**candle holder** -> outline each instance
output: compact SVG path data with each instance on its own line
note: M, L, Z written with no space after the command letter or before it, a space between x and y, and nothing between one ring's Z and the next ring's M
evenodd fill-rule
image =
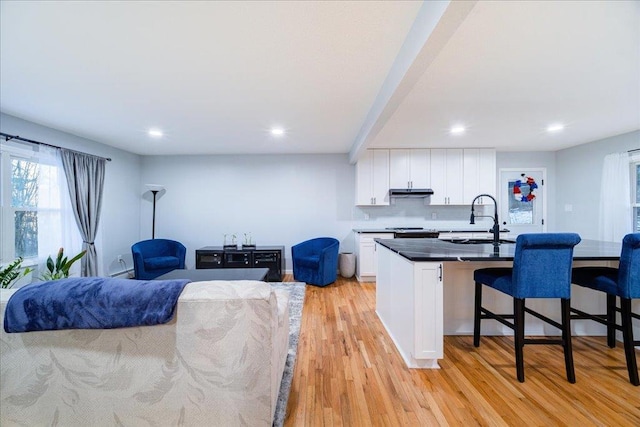
M231 243L228 243L227 240L227 234L224 234L223 250L224 249L237 249L238 247L237 243L236 242L236 236L237 235L233 234L231 239Z
M244 233L244 241L242 245L242 248L245 249L254 249L257 247L256 246L252 239L251 233Z

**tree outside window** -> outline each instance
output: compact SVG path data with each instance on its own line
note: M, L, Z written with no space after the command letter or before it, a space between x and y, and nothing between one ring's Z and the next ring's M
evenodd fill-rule
M11 179L11 205L14 210L14 226L15 256L26 258L36 257L38 253L38 182L40 171L39 164L30 160L17 158L12 158L11 163L12 172Z

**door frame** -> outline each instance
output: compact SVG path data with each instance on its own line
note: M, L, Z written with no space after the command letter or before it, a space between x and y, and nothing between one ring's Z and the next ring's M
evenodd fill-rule
M501 206L506 206L502 203L507 203L507 201L503 199L506 197L501 187L502 182L501 181L502 173L517 172L521 172L525 171L541 173L542 175L542 180L544 184L540 185L538 188L542 193L542 217L543 221L542 228L542 232L547 232L548 225L547 204L547 199L548 195L546 190L547 186L547 167L521 167L517 168L498 168L498 181L497 185L498 191L498 201Z

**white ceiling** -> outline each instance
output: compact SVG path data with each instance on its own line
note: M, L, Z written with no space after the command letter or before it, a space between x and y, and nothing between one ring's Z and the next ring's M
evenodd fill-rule
M431 61L417 55L413 63L404 64L403 43L429 6L418 2L272 2L24 2L0 1L0 111L139 154L323 153L358 153L363 147L495 147L499 150L557 150L640 128L640 1L452 2L424 46L430 48ZM392 102L388 101L389 75L405 72L404 86L398 84ZM448 135L450 125L463 122L469 128L463 136ZM544 131L548 124L562 121L567 129L551 136ZM149 127L160 127L167 134L160 140L145 135ZM271 137L268 130L276 124L288 130L284 138ZM382 101L387 114L374 114Z

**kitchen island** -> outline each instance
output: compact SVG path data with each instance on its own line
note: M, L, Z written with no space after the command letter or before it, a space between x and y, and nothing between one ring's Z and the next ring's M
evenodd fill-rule
M443 335L472 335L474 294L473 270L480 268L512 266L516 243L508 243L495 247L490 243L470 244L463 241L456 243L435 239L375 239L377 256L376 312L409 368L438 368L438 359L443 359ZM617 266L622 244L589 240L584 240L574 248L574 266L588 265ZM573 288L572 306L604 312L604 297L601 302L586 290ZM484 299L486 303L491 304L496 312L511 313L513 305L511 298L487 287ZM528 305L541 313L557 320L559 315L559 301L539 299L530 301ZM559 331L537 319L527 317L526 335L558 335ZM573 322L575 335L604 335L603 326L582 322ZM512 335L512 330L496 322L486 322L482 330L483 335Z

